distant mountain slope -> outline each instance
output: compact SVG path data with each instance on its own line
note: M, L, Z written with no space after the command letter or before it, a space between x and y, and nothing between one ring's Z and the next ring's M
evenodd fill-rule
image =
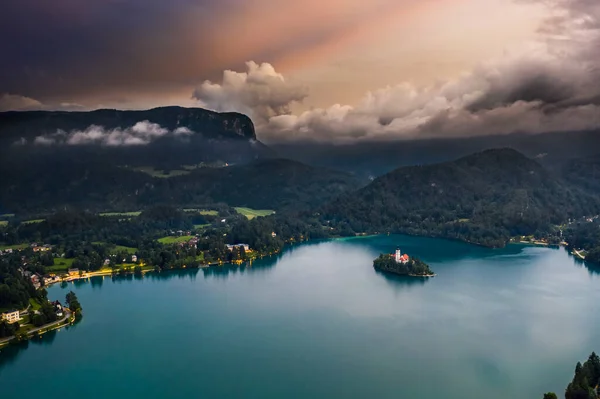
M0 168L3 180L0 184L0 213L7 212L27 213L52 211L68 206L94 210L135 210L158 204L167 204L185 207L217 202L224 202L231 206L240 206L262 209L299 209L322 204L345 192L359 187L359 181L347 174L320 168L315 168L293 161L281 159L260 160L249 164L217 168L199 168L184 175L167 178L153 177L145 173L100 162L81 162L58 158L47 173L42 172L44 163L23 170L5 169Z
M181 127L187 128L208 138L230 138L256 139L253 123L246 115L235 113L220 113L198 108L173 107L161 107L148 110L117 110L105 109L83 112L50 111L0 112L0 137L18 139L22 137L28 139L41 135L54 133L58 130L68 131L75 130L83 130L92 125L102 126L107 129L124 128L145 120L158 124L165 129L174 130Z
M596 154L596 155L588 157L573 159L565 162L560 171L564 179L568 182L592 194L596 195L600 195L600 154Z
M574 158L590 156L598 152L600 147L600 130L591 131L531 134L486 135L463 137L415 139L411 140L360 142L352 144L335 144L315 142L298 142L268 144L282 157L294 159L307 164L334 168L366 176L380 176L399 167L420 164L430 164L448 161L491 148L512 148L548 166Z
M592 197L570 188L536 162L510 148L484 151L450 162L432 165L400 168L381 177L356 193L343 196L322 208L323 217L330 223L355 232L391 231L448 237L494 246L502 246L510 236L531 234L548 229L551 224L562 222L568 218L598 211L598 201Z
M50 160L57 156L81 160L105 160L115 164L144 165L167 167L204 162L220 161L232 163L244 163L255 159L273 156L274 152L257 140L253 124L249 117L238 113L219 113L199 108L162 107L140 111L100 110L85 112L37 111L0 113L0 156L16 164L23 159L46 157Z

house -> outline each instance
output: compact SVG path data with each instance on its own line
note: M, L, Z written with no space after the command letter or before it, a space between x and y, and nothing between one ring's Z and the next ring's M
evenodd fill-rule
M131 258L131 262L133 262L133 263L137 262L138 259L136 255L132 255Z
M20 318L20 314L19 310L14 310L16 311L5 312L7 313L2 313L2 320L4 320L8 322L9 323L13 323L19 320Z
M63 310L62 306L59 301L55 301L51 304L55 306L54 307L56 314L58 317L62 317L63 315Z
M272 238L274 238L278 235L274 232L271 233Z
M35 274L31 276L31 281L35 289L36 287L36 289L40 288L41 284L40 281L40 277L36 274Z
M233 245L227 244L227 249L230 251L237 247L242 248L244 248L245 251L249 251L250 249L249 245L247 244L237 244Z
M44 278L44 283L46 286L60 281L60 279L58 276L54 275L52 275L52 276Z
M3 251L7 254L11 254L13 253L13 249L12 248L8 248Z
M103 266L109 266L110 264L110 259L106 258L108 259L105 259L103 264L105 265Z
M73 269L68 269L68 272L69 276L78 276L79 274L79 269L77 268L71 268Z

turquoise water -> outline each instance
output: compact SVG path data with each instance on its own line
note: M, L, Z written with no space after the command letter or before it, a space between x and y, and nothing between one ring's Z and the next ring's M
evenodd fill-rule
M0 353L1 398L323 398L539 398L550 389L562 393L573 373L575 363L586 358L592 350L600 351L599 275L574 260L563 250L515 245L498 251L443 240L398 236L387 236L310 244L291 248L276 258L260 261L248 268L226 267L149 275L142 279L106 277L49 289L49 297L63 300L69 289L76 291L86 315L79 324L31 342L26 348L11 348ZM371 260L381 252L394 250L396 246L427 261L439 276L429 280L393 277L376 273Z

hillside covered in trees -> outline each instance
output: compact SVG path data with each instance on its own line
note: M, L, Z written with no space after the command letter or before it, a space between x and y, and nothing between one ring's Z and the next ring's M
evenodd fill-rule
M340 226L344 232L394 232L459 239L488 246L504 246L511 236L538 234L542 235L550 231L551 226L579 216L597 214L600 208L597 198L569 185L534 161L510 148L484 151L450 162L433 165L400 168L377 179L372 183L354 193L343 195L322 208L320 212L325 223L334 226Z
M153 176L147 173L109 164L105 162L77 161L59 158L49 166L44 162L33 161L24 167L15 169L10 163L0 162L0 172L3 177L0 187L0 213L20 213L49 212L66 207L74 207L99 211L110 210L138 210L157 204L166 204L181 207L193 207L199 204L223 202L229 205L263 209L304 208L321 204L343 193L359 188L359 180L345 173L321 168L311 167L294 161L279 159L265 159L246 164L223 167L204 167L191 170L183 174L167 178Z

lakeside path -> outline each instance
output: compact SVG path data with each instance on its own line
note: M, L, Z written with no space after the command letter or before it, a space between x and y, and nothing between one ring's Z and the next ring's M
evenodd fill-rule
M72 322L72 313L65 308L67 314L61 319L36 328L30 330L25 333L30 337L37 333L42 334L62 327ZM9 337L0 339L0 348L9 343L15 336L11 336Z
M580 259L585 260L585 256L581 254L578 250L574 249L573 248L573 253L577 255Z

